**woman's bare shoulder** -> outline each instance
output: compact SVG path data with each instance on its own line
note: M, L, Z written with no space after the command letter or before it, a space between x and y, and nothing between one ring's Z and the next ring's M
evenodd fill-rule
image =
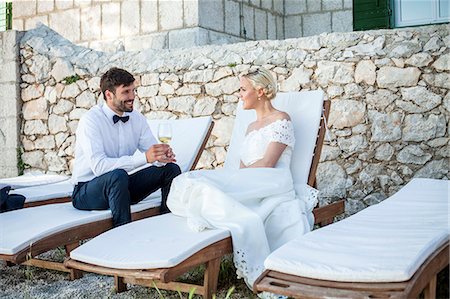
M291 119L288 113L287 113L283 111L278 111L278 112L274 114L274 120L273 118L274 122L276 120L291 120Z

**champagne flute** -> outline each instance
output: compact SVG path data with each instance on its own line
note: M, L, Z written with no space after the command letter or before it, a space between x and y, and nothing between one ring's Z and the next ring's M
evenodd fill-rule
M172 137L172 129L170 123L166 122L163 122L158 125L158 138L161 143L167 144L171 141Z

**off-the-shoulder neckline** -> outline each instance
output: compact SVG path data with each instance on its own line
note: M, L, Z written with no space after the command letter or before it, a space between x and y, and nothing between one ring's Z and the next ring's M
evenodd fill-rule
M292 121L289 119L284 118L282 119L278 119L260 128L249 131L245 136L249 136L249 135L267 128L278 122L284 122L288 123Z

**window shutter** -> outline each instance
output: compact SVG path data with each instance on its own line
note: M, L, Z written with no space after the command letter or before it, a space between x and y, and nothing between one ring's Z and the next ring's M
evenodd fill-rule
M390 28L390 18L391 12L389 0L353 0L353 22L354 30L364 30L386 28Z

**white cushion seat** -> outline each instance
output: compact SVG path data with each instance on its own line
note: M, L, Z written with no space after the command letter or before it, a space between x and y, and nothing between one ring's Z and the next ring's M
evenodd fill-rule
M389 198L341 221L306 234L286 244L275 251L266 259L265 265L267 269L303 277L324 280L347 282L400 282L409 280L425 260L438 248L449 241L448 208L448 196L449 182L445 180L421 179L415 178L395 194Z
M193 232L186 224L186 219L172 214L163 214L165 215L156 216L133 222L132 224L124 225L104 233L86 243L72 251L70 255L72 259L83 262L111 268L122 269L146 269L167 268L175 266L198 251L208 246L229 236L229 232L225 230L215 229L207 230L200 232Z
M12 189L16 189L43 185L66 181L70 178L64 175L50 174L32 173L28 173L21 176L0 179L0 189L6 186L10 186Z
M15 254L24 249L33 245L33 242L62 231L66 229L110 218L112 217L110 210L94 211L84 211L75 209L70 202L69 203L53 204L18 210L0 214L0 254L11 255ZM160 206L160 197L143 200L137 204L131 206L131 212L133 213Z

